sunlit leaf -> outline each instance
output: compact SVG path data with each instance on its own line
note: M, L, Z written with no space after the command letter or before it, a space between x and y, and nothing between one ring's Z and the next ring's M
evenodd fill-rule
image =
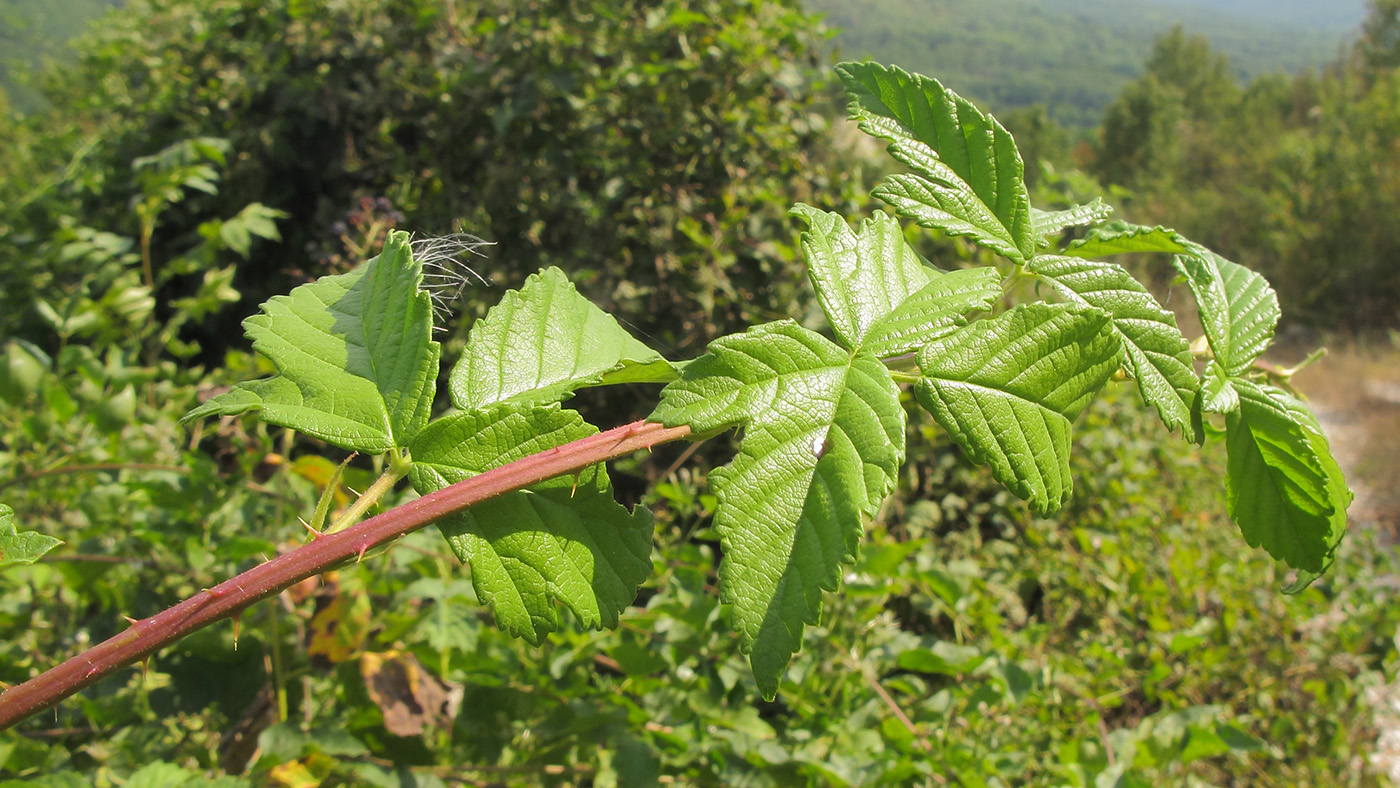
M529 277L521 289L506 294L498 305L473 327L461 359L450 374L450 390L455 406L468 411L501 401L543 404L562 400L578 387L608 383L635 382L666 382L677 377L674 369L659 354L631 336L616 320L579 294L562 270L551 267Z
M1032 208L1030 213L1034 235L1042 239L1070 227L1089 226L1100 224L1114 213L1114 209L1098 197L1088 203L1074 206L1064 210L1047 212Z
M719 501L714 520L724 548L719 580L721 599L732 606L733 625L750 660L761 693L772 699L791 655L800 648L804 625L819 622L823 590L834 590L840 578L840 564L854 559L865 521L893 488L904 447L904 413L890 374L874 356L864 352L853 354L789 320L764 325L713 342L707 354L686 367L681 379L667 386L652 419L668 424L688 424L699 434L738 425L745 428L739 454L729 466L711 472L710 480Z
M0 503L0 569L22 564L32 564L63 542L53 537L31 531L17 532L12 507Z
M1197 437L1191 425L1191 406L1200 382L1192 368L1189 344L1178 328L1174 315L1159 304L1146 289L1122 267L1111 263L1082 260L1067 256L1041 255L1032 260L1031 270L1054 286L1059 292L1073 301L1100 309L1110 315L1124 351L1124 366L1137 382L1144 401L1153 406L1169 429L1179 430L1190 439Z
M981 320L924 347L917 358L924 377L915 389L916 397L975 462L989 465L995 477L1042 514L1057 509L1068 499L1072 485L1068 463L1072 421L1119 366L1120 348L1118 336L1107 313L1070 304L1037 304L1021 306L994 318Z
M850 101L849 114L866 132L891 141L890 153L925 176L894 176L875 192L905 214L925 225L972 238L1012 259L1024 260L1034 254L1038 241L1031 226L1028 194L1024 182L1024 166L1011 136L995 119L932 79L872 63L842 63L836 67Z
M432 315L429 296L418 288L423 274L411 253L406 232L391 233L381 254L349 274L324 277L263 303L262 313L243 321L254 348L271 360L278 370L276 377L241 383L187 414L183 421L214 415L233 415L257 409L264 421L295 429L345 448L375 454L406 445L429 420L441 347L431 339Z

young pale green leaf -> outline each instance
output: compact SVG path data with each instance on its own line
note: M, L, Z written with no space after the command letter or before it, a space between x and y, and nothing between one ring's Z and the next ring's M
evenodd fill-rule
M1070 300L1100 309L1109 314L1123 347L1125 367L1136 380L1144 401L1153 406L1168 429L1180 430L1190 439L1198 438L1191 426L1191 406L1200 382L1192 368L1189 344L1178 328L1174 315L1159 305L1149 292L1121 266L1063 256L1042 255L1033 259L1030 269Z
M1265 548L1272 556L1302 570L1319 573L1328 563L1345 527L1345 510L1351 496L1316 424L1302 407L1274 387L1264 387L1242 379L1231 380L1239 396L1240 408L1227 416L1227 510L1251 546Z
M1150 227L1122 222L1113 222L1106 226L1090 230L1085 237L1071 242L1061 253L1065 255L1089 259L1125 253L1156 252L1174 254L1193 254L1199 252L1202 248L1180 236L1177 232L1160 226Z
M741 425L745 431L738 456L728 467L711 472L711 482L719 502L714 520L724 548L719 583L721 599L732 606L733 621L763 696L772 699L791 656L800 648L804 625L819 622L823 591L837 588L840 564L854 559L866 519L892 489L903 456L905 419L895 386L886 368L869 352L851 353L791 321L779 321L714 341L706 354L687 367L679 380L667 386L652 419L670 425L688 424L697 434Z
M1106 312L1073 304L1034 304L1020 306L994 318L982 320L926 345L917 358L924 377L914 390L918 400L976 462L988 464L995 477L1042 514L1063 506L1071 491L1069 464L1071 422L1120 366L1120 338Z
M959 225L977 227L979 232L991 232L989 215L1004 232L990 234L1010 243L1010 249L996 249L1014 259L1025 259L1034 254L1038 241L1032 230L1028 195L1024 182L1024 165L1011 136L995 119L932 79L872 63L841 63L836 68L848 95L850 118L859 121L862 130L895 143L891 152L932 177L935 189L917 188L906 180L894 189L906 191L909 202L929 206L924 218L935 222L940 211ZM946 167L947 172L926 162L930 153Z
M790 212L807 222L809 229L802 234L801 241L808 264L809 276L833 330L848 348L860 348L872 326L940 274L926 265L905 241L902 228L894 218L879 212L862 224L859 233L853 232L841 215L821 211L804 204L798 204Z
M262 420L301 431L342 447L368 453L379 453L406 446L428 421L434 394L441 347L431 339L432 317L429 294L420 291L421 267L412 257L407 233L393 232L380 255L348 274L324 277L263 303L262 313L243 321L254 348L272 361L280 373L272 378L241 383L187 414L183 421L214 415L232 415L259 409Z
M1199 307L1201 323L1215 358L1219 360L1226 375L1232 377L1242 375L1268 346L1281 313L1275 293L1262 276L1248 269L1203 249L1197 254L1179 255L1174 258L1176 267L1185 276Z
M1077 205L1065 210L1050 212L1042 211L1032 208L1030 213L1033 231L1038 238L1045 239L1049 236L1061 232L1065 228L1100 224L1115 212L1113 208L1097 197L1089 203Z
M506 294L472 330L462 356L450 375L450 391L454 405L466 411L503 401L539 404L560 401L577 388L607 383L636 382L666 382L676 377L675 369L656 352L632 337L616 320L582 296L559 268L551 267L529 277L521 289Z
M31 531L19 533L13 519L13 509L8 505L0 504L0 569L22 564L32 564L55 547L64 542L51 536Z
M1217 360L1211 359L1205 366L1200 393L1201 411L1205 413L1227 414L1235 412L1240 406L1239 395Z
M861 348L877 357L884 358L914 351L928 342L946 335L967 322L966 313L981 310L990 310L1003 293L1000 274L992 266L952 271L936 276L920 290L907 298L891 312L872 326Z
M491 606L501 627L535 645L560 625L556 600L567 606L585 627L616 626L619 613L635 599L637 588L650 572L653 524L650 513L641 506L630 512L614 500L606 471L600 464L573 477L553 479L479 503L468 510L440 521L439 527L455 554L470 567L477 596ZM553 407L533 407L515 403L497 403L476 411L459 413L436 420L420 433L410 447L413 462L409 476L416 490L424 494L501 465L597 433L577 413Z

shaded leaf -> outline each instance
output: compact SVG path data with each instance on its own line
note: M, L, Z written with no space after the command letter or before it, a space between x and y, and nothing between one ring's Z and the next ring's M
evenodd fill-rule
M1276 558L1304 571L1320 572L1328 562L1345 526L1345 507L1351 499L1329 453L1326 466L1316 448L1326 448L1314 421L1301 419L1297 409L1281 391L1235 378L1231 382L1239 394L1240 408L1227 416L1227 509L1251 546L1264 548Z
M924 377L914 389L917 399L976 462L989 465L995 477L1042 514L1057 509L1068 499L1071 487L1069 464L1071 422L1119 366L1120 343L1107 313L1070 304L1032 304L977 322L923 347L917 359Z
M555 478L482 502L437 524L456 555L470 566L476 595L492 607L500 626L536 645L560 625L555 600L567 606L585 627L616 626L619 613L636 598L636 589L651 571L652 517L643 506L630 512L614 500L606 471L600 464L573 477ZM552 407L533 407L512 403L497 403L482 410L454 414L434 421L412 444L410 478L416 490L425 494L499 466L598 432L575 412Z
M819 622L823 590L834 590L840 579L839 565L854 559L866 520L892 488L903 456L905 419L892 378L877 358L863 351L854 355L790 320L762 325L712 342L708 353L685 368L681 379L667 386L652 419L669 425L688 424L697 434L741 425L745 430L738 455L729 466L711 472L710 480L719 501L714 522L724 544L719 587L722 601L732 605L733 625L749 658L763 696L773 698L791 655L800 648L804 625Z

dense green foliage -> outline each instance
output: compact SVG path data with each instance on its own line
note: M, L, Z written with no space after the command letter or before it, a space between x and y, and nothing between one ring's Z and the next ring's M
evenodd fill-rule
M8 106L20 111L40 110L45 104L36 78L49 63L70 61L71 51L65 46L69 40L83 32L87 25L117 4L121 0L65 0L61 3L42 0L0 0L0 112Z
M936 73L964 94L984 103L999 115L1041 104L1057 122L1084 130L1098 125L1107 106L1130 81L1142 73L1143 54L1157 35L1176 26L1207 35L1215 47L1229 55L1236 76L1250 78L1280 71L1295 72L1333 59L1347 31L1359 16L1347 3L1335 2L1293 11L1269 2L1267 9L1215 10L1205 3L1180 5L1115 0L810 0L809 6L825 15L826 22L841 32L833 41L843 57L898 62L921 73Z
M1399 40L1384 23L1396 14L1393 3L1377 2L1355 52L1322 74L1262 77L1240 88L1231 77L1227 61L1202 39L1178 32L1157 41L1145 75L1127 88L1106 114L1093 169L1101 179L1134 192L1124 209L1140 221L1171 220L1177 228L1266 274L1277 287L1290 319L1353 330L1395 327L1400 286L1400 248L1391 229L1400 199L1400 149L1395 146L1395 130L1400 120L1400 75L1395 66Z
M27 283L39 277L72 284L88 261L65 253L51 239L65 227L138 235L128 207L139 190L130 162L184 140L208 136L227 140L230 157L217 194L196 194L163 215L153 241L155 260L169 260L188 249L201 223L256 202L286 213L284 244L261 244L232 281L244 304L192 333L216 359L239 317L268 295L288 289L316 257L362 262L367 234L376 249L385 224L405 223L421 233L471 232L494 242L487 277L510 287L547 262L567 267L598 302L633 316L641 330L667 345L688 348L798 298L797 280L781 272L794 258L775 199L841 199L842 183L830 180L808 154L826 123L812 111L807 75L815 59L811 23L789 2L743 3L497 2L463 8L437 2L365 3L150 0L109 21L81 46L78 66L53 82L53 112L35 120L21 147L30 146L0 196L16 223L0 240L4 274L0 329L24 335L38 330ZM190 286L178 280L161 287L161 301ZM644 316L684 314L677 323Z
M1036 340L1071 348L1097 383L1110 345L1156 411L1114 387L1092 403L1078 391L1044 392L1007 367L985 382L1007 406L1074 431L1077 453L1052 451L1056 490L1020 489L1029 506L998 485L1017 471L974 466L992 446L971 428L954 443L911 396L877 420L888 444L910 447L902 471L832 439L799 443L822 467L869 460L871 489L896 488L864 533L837 533L832 555L860 554L838 570L841 592L799 594L794 607L823 612L794 642L720 605L738 517L728 512L744 460L722 471L670 449L500 503L495 518L468 516L428 533L250 609L239 625L208 630L0 740L0 775L30 784L401 785L650 785L660 776L685 784L1369 785L1366 691L1395 672L1393 561L1363 536L1341 546L1331 575L1295 597L1276 594L1291 578L1226 523L1223 446L1162 440L1162 421L1190 435L1190 398L1160 332L1164 310L1118 266L1086 258L1177 243L1178 236L1113 232L1044 255L1039 237L1106 217L1101 203L1065 215L1028 210L1065 181L1049 178L1031 199L957 168L950 178L879 113L914 170L880 187L911 218L1014 256L1070 306L1010 310L980 333L1047 326ZM2 318L40 344L7 343L0 376L0 491L20 523L66 540L52 561L0 573L0 680L12 683L158 609L306 539L296 520L367 487L376 463L359 458L336 477L333 448L247 418L210 422L191 436L174 423L199 398L208 413L285 406L292 391L243 383L274 370L239 352L213 374L178 364L193 337L221 349L231 337L182 333L179 328L262 292L308 241L330 250L327 222L348 205L361 216L344 263L378 242L397 209L431 232L468 217L470 230L502 242L485 271L509 283L554 260L621 316L693 356L712 334L781 313L801 318L726 339L671 396L681 397L730 351L767 359L777 341L804 341L824 354L813 375L874 403L887 393L849 379L922 332L945 337L920 353L923 404L981 360L961 329L966 312L995 305L1002 279L988 266L931 277L886 214L852 229L840 215L799 206L815 294L799 291L793 227L776 224L789 200L843 199L811 188L806 87L761 37L769 11L795 27L777 40L805 52L805 21L782 5L701 21L672 6L626 25L574 28L555 10L488 31L490 18L444 22L437 3L393 19L375 3L307 20L293 2L260 18L247 4L202 4L272 34L279 22L317 44L290 82L269 63L216 67L221 50L252 47L211 30L186 50L177 26L205 13L172 1L145 37L101 42L66 95L76 102L94 82L116 91L119 55L157 41L163 54L123 87L131 101L0 129L22 154L1 163L7 299L23 308ZM573 417L527 415L535 405L591 383L667 379L670 368L578 297L559 271L546 269L477 325L445 387L461 412L432 424L393 418L430 380L413 352L385 377L359 368L383 412L349 414L368 451L411 445L425 490L545 444L511 445L511 435L587 433ZM1206 327L1221 368L1214 409L1236 412L1232 441L1257 434L1239 421L1286 422L1275 434L1309 443L1317 426L1239 381L1266 331L1242 318ZM436 108L439 94L402 91L390 54L430 71L434 47L470 60L469 35L485 35L507 78L463 108ZM597 504L598 519L557 544L559 555L613 557L617 570L589 587L500 522ZM277 112L352 113L361 101L382 115L358 120L356 159L272 119ZM743 452L759 459L785 417L866 433L849 407L774 416L748 397ZM798 651L772 702L762 702L735 640ZM537 369L506 369L508 337L547 339L559 319L598 341L549 347ZM431 142L395 148L420 113L471 124L475 169L458 170L449 125L412 127ZM708 180L702 152L681 163L635 153L711 141L699 131L711 110L727 130ZM1228 317L1260 291L1221 262L1182 271L1222 279ZM196 53L209 79L237 76L196 102L175 74ZM634 550L643 526L612 501L613 490L656 511L654 551ZM557 82L577 57L615 68L586 90ZM858 267L875 250L895 248L909 267L891 282ZM599 635L560 621L551 593L594 602L570 607L575 621L619 626ZM695 64L714 50L733 59L733 82ZM302 289L370 288L363 270ZM297 298L274 301L260 342L277 344L271 311L297 315ZM610 548L578 548L599 524L618 529ZM328 180L285 184L268 173L303 174L324 163ZM435 346L421 296L413 310L424 349ZM995 207L988 216L952 218L962 199ZM824 310L836 340L814 333L808 303ZM59 161L72 163L56 180L25 181ZM288 185L314 195L315 207L286 198ZM454 555L492 570L465 576ZM144 228L156 228L154 250L141 254ZM845 503L872 513L861 489ZM318 345L343 364L352 350ZM37 294L54 314L26 311Z

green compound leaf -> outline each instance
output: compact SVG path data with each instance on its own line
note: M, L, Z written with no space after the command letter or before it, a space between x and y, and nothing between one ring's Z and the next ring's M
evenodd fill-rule
M1120 338L1107 313L1073 304L1034 304L1020 306L994 318L981 320L923 347L917 360L925 378L914 388L917 399L977 463L988 463L995 477L1042 514L1058 509L1067 501L1072 487L1069 465L1071 423L1120 365Z
M719 502L714 520L725 551L719 575L721 600L733 606L733 621L763 696L773 699L791 655L800 649L804 625L819 622L823 591L837 588L840 564L855 559L865 518L873 517L880 502L892 490L904 450L905 416L894 384L886 368L869 352L851 353L791 321L779 321L714 341L706 354L687 366L679 380L667 386L652 419L670 425L689 424L697 434L741 425L745 431L738 456L728 467L711 472L711 482Z
M1123 347L1125 367L1136 380L1144 401L1153 406L1168 429L1179 430L1189 438L1198 438L1191 424L1191 407L1200 383L1192 367L1189 344L1178 328L1174 315L1159 305L1147 290L1120 265L1042 254L1031 261L1030 270L1044 279L1070 300L1100 309L1109 314Z
M430 296L421 290L422 268L412 257L407 233L392 232L380 255L348 274L324 277L263 303L262 312L243 321L254 348L272 361L280 373L272 378L242 383L186 414L182 422L211 415L234 415L257 409L266 422L301 431L342 447L366 453L379 453L406 446L428 421L435 389L441 346L431 339L432 319Z
M482 502L438 524L454 553L470 567L477 596L491 606L502 628L536 645L560 624L556 600L567 606L585 627L616 627L619 613L635 599L637 588L650 572L653 528L651 513L641 506L630 512L614 500L605 468L600 465L572 477L556 478ZM433 422L412 442L410 481L423 495L501 465L597 433L576 412L499 402L480 411L453 414Z
M861 349L878 357L883 358L914 351L928 342L946 335L967 323L966 313L979 310L990 310L1003 293L1000 274L992 266L952 271L937 275L919 291L911 295L890 313L873 325Z
M893 176L874 193L923 225L971 238L1018 262L1033 255L1038 244L1031 225L1029 199L1024 182L1024 165L1011 136L995 119L932 79L872 63L841 63L836 68L848 95L850 116L865 132L891 141L891 154L928 177Z
M462 357L450 375L450 391L454 405L468 411L501 401L541 404L559 401L579 387L624 382L668 382L676 377L675 369L658 354L627 333L616 320L582 296L559 268L551 267L529 277L521 289L508 293L472 330Z
M1345 528L1345 510L1352 497L1315 420L1300 403L1275 388L1240 379L1231 380L1241 402L1238 411L1227 415L1227 510L1251 546L1262 547L1276 558L1306 572L1321 572L1330 561Z
M1219 360L1227 377L1241 376L1268 346L1281 313L1275 293L1262 276L1248 269L1203 249L1199 253L1175 256L1175 265L1186 278L1199 306L1201 322L1214 356Z
M1090 230L1084 238L1073 241L1063 250L1061 254L1083 258L1095 258L1125 253L1154 252L1176 254L1192 254L1202 250L1200 246L1183 238L1175 231L1160 226L1150 227L1122 222L1113 222L1103 227Z
M872 326L940 274L925 264L904 239L902 228L894 218L879 212L862 224L859 233L853 232L841 215L821 211L804 204L798 204L789 212L807 222L810 229L802 234L801 241L808 263L809 276L832 328L847 348L861 347Z
M1114 213L1114 209L1098 197L1089 203L1074 206L1066 210L1047 212L1032 208L1030 213L1033 231L1037 237L1044 239L1067 228L1100 224Z
M31 531L19 533L13 519L13 510L9 505L0 504L0 570L17 565L34 563L51 550L64 542L50 536Z

